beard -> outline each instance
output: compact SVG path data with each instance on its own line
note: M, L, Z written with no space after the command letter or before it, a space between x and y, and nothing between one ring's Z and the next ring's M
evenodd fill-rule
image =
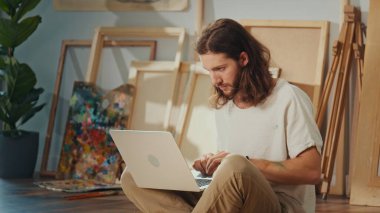
M220 84L216 85L214 85L214 88L219 97L220 97L225 100L232 100L238 92L240 88L241 75L241 71L239 71L236 76L235 78L232 86ZM220 90L221 85L223 87L229 87L232 89L228 92L230 93L225 93L221 88Z

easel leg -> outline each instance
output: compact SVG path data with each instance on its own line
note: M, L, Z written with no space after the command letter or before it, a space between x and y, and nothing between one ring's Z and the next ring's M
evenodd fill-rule
M322 198L326 199L329 191L331 181L332 177L338 143L345 107L345 102L347 95L347 91L352 59L352 43L354 39L355 29L355 24L358 17L357 10L351 6L345 6L345 22L343 28L343 33L340 34L340 40L343 44L343 48L338 67L338 78L336 84L336 90L334 95L333 108L331 113L331 117L324 146L324 151L322 154L322 170L323 178L321 188Z

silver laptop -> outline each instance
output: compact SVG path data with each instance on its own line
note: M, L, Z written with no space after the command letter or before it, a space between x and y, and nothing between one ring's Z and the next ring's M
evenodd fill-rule
M144 188L175 190L188 191L201 191L207 188L212 179L212 178L202 176L199 172L190 169L180 151L171 133L163 131L151 131L129 130L110 130L110 134L115 144L127 166L128 171L130 172L137 186Z

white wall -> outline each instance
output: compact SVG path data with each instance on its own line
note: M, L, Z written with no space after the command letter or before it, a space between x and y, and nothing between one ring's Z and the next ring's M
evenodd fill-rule
M32 13L42 15L42 23L34 34L21 46L16 50L16 54L22 62L29 63L36 73L38 80L38 85L43 87L45 91L41 98L43 102L47 102L47 106L30 121L25 125L25 129L40 131L40 145L39 156L36 169L39 170L49 115L51 99L55 81L60 50L61 41L64 39L91 39L94 32L94 28L98 26L172 26L185 27L190 36L186 42L184 56L184 60L192 60L193 55L192 53L193 37L195 25L195 16L196 0L189 0L189 6L187 10L179 12L63 12L54 10L52 0L43 0ZM341 20L341 1L335 0L258 0L206 0L205 7L205 22L207 23L218 18L224 17L238 19L244 18L263 19L300 20L325 20L330 21L330 43L337 38L339 31L339 24ZM368 0L352 1L352 4L361 7L363 15L363 19L366 23L368 8ZM168 59L164 51L158 51L158 59ZM114 66L109 63L115 63L115 61L103 61L103 67ZM87 66L86 56L84 57L82 63ZM53 144L53 146L59 147L59 144ZM331 56L330 45L329 50L329 55ZM71 88L67 84L65 88Z

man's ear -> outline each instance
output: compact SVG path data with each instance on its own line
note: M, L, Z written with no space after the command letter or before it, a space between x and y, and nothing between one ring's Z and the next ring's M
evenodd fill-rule
M249 59L247 54L244 50L243 52L241 52L239 60L239 65L243 67L247 65L249 61Z

